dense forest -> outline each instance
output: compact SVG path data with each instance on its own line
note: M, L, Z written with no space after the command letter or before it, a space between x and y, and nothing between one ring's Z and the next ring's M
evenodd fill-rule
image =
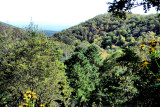
M136 106L156 106L160 105L159 101L160 97L160 48L159 44L160 36L160 18L155 14L150 15L126 14L126 19L121 19L114 17L109 13L107 14L99 15L87 21L57 33L49 37L42 31L39 32L37 27L36 27L31 23L25 30L4 24L5 23L0 23L0 85L0 106L3 107L76 107L93 107Z
M160 28L160 19L156 16L158 15L147 15L129 14L127 15L125 20L121 19L118 20L116 17L111 16L111 14L105 14L103 15L99 15L87 21L76 26L70 28L59 33L56 33L53 37L57 38L55 39L57 40L67 44L74 44L74 45L79 42L77 40L83 41L87 41L90 43L94 43L100 46L105 49L105 47L106 49L109 45L111 49L112 48L111 44L115 44L116 46L129 45L129 46L134 44L131 42L130 44L131 39L135 39L141 36L147 35L148 32L151 31L157 34L157 35L160 34L159 30Z

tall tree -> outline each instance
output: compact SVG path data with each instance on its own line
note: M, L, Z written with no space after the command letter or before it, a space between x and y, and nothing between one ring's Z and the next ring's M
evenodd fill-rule
M90 99L93 91L96 89L96 85L100 84L99 83L99 75L98 71L99 67L97 66L99 63L97 59L98 55L99 56L97 51L96 48L92 48L95 46L91 46L86 50L80 47L76 48L76 52L72 55L70 59L66 60L65 63L67 65L67 69L66 70L70 83L70 85L73 89L74 90L72 94L74 99L78 101L78 105L81 106L83 106L83 104L89 102Z

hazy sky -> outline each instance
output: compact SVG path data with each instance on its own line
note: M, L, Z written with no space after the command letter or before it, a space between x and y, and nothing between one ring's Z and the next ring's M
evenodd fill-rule
M114 0L0 0L0 21L2 21L20 27L26 27L30 22L32 17L32 21L41 28L45 29L54 30L61 30L80 23L85 21L99 14L102 14L107 13L108 7L109 6L105 3L107 2L111 2ZM144 8L136 8L131 12L140 14L144 14L143 9ZM153 8L152 10L146 14L155 13L156 13Z

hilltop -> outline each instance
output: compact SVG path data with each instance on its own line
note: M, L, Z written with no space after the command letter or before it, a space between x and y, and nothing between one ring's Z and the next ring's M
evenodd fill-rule
M72 27L61 32L56 33L52 36L51 37L58 41L62 42L67 44L74 45L78 44L83 41L87 41L90 43L94 43L105 49L110 49L121 46L130 46L134 45L138 37L140 37L146 35L150 32L155 33L155 35L159 35L160 33L160 18L158 18L156 14L154 15L145 15L131 14L127 14L126 19L124 20L115 18L110 14L101 14L103 15L99 15L89 20L78 25Z
M0 34L6 36L6 37L10 35L9 33L11 33L15 36L18 37L24 35L24 34L26 31L22 29L9 24L2 22L0 22Z

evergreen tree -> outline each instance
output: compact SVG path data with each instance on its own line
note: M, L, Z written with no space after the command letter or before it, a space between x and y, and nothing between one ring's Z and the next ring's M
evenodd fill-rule
M98 63L96 59L95 61L96 55L98 58L97 51L95 54L95 50L93 50L97 48L93 48L89 47L85 53L85 55L83 49L81 48L76 49L76 52L72 55L70 59L66 60L65 63L67 65L67 69L66 70L70 83L70 85L73 89L74 90L72 94L74 99L77 101L79 106L82 106L90 100L92 92L96 89L96 85L100 84L99 83L99 75L98 70L99 68L93 63ZM86 53L88 53L88 55L92 55L89 57L85 57ZM78 49L81 51L77 52ZM88 51L91 50L93 51ZM93 60L90 59L92 58Z

